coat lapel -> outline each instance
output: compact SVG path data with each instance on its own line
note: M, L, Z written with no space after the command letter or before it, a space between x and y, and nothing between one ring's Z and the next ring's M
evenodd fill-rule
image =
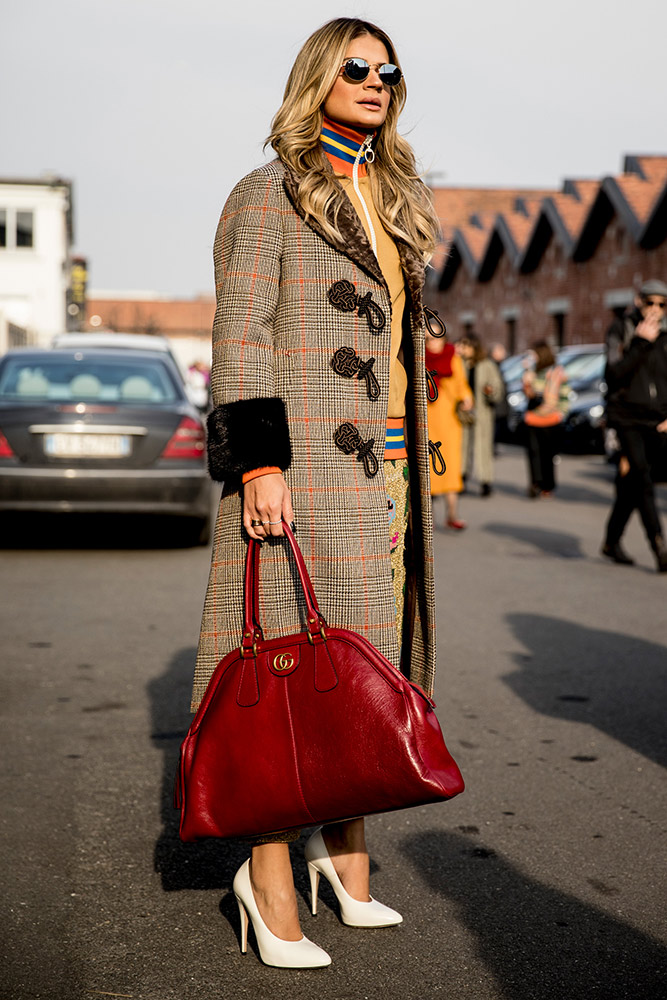
M307 218L298 198L299 176L284 164L284 188L294 208L307 225L328 243L348 257L372 277L384 285L385 281L377 260L361 223L353 206L345 194L338 218L338 228L343 238L342 240L335 240L323 230L318 221L311 217Z
M423 323L423 291L425 268L423 260L408 244L398 239L396 243L407 288L409 292L413 316L416 324L421 327Z

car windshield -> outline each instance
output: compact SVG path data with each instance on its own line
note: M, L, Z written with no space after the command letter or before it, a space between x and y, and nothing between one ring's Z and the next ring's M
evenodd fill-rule
M569 381L582 380L592 380L602 377L605 366L605 357L604 353L588 353L575 356L564 362L563 367Z
M0 399L30 403L38 402L97 403L147 406L171 403L180 398L169 372L160 359L93 358L82 354L75 354L65 357L56 355L30 358L8 358L0 373Z
M523 373L525 366L524 361L525 357L524 353L519 355L513 355L503 360L500 365L501 370L503 377L506 382L511 382L520 378Z

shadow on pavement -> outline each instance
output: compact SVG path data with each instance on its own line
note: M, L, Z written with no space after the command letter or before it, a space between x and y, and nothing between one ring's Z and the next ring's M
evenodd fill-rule
M556 496L558 500L596 504L610 507L613 499L613 491L614 469L595 458L585 458L581 463L573 464L566 455L567 465L558 464L555 471L557 485ZM510 496L515 496L527 502L527 470L518 478L509 479L505 478L507 471L500 460L496 465L496 480L494 485L498 492Z
M667 982L667 950L651 938L597 908L536 881L490 849L457 834L434 829L407 837L401 841L401 850L414 865L430 890L437 891L454 905L456 919L475 935L479 956L498 983L499 992L507 1000L646 1000L664 995Z
M512 614L506 616L515 636L530 652L513 656L518 669L503 678L504 682L532 708L542 714L571 721L588 723L661 765L667 765L667 670L667 647L642 639L609 631L595 629L556 618L531 614Z
M163 674L149 683L147 688L151 704L151 736L154 746L163 753L163 774L160 792L160 806L162 830L154 849L154 868L161 875L162 886L165 891L177 891L185 889L214 889L229 888L235 872L248 855L248 847L240 842L208 840L197 843L182 843L179 837L179 813L173 806L174 778L179 757L180 744L185 736L193 716L190 711L190 699L196 652L196 647L181 649L173 658Z
M579 536L547 528L517 525L513 523L491 522L484 525L484 530L496 535L509 537L521 542L532 545L541 552L563 558L583 558L584 554L581 548Z
M559 480L557 470L556 475L557 485L555 494L556 500L584 503L597 504L610 507L613 497L613 482L608 492L603 493L586 486L576 486L569 482L563 482ZM533 504L541 503L541 501L531 500L527 497L527 486L523 481L519 483L501 479L497 479L494 484L494 488L500 493L510 496L514 496L528 503Z
M171 549L195 546L199 527L189 523L188 519L158 515L138 515L65 513L61 514L34 512L3 512L0 550L116 550Z

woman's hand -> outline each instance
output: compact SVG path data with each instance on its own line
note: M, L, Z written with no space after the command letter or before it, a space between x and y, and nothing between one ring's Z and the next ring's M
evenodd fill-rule
M648 307L641 322L637 326L635 331L636 335L650 342L654 342L660 334L662 313L656 308Z
M461 399L460 409L466 412L473 410L473 400L472 396L468 396Z
M252 539L262 542L267 536L280 537L284 534L281 517L290 525L294 518L290 492L281 473L269 473L246 483L243 488L243 522L245 530ZM254 526L250 523L254 520L263 522L262 526Z
M534 374L529 371L525 371L522 377L522 389L527 398L534 398L536 394L534 387Z

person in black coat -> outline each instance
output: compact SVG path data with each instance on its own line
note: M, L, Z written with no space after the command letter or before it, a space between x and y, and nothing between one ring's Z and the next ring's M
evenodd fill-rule
M621 537L633 510L638 509L651 547L656 557L658 572L667 572L667 549L655 501L654 480L665 478L667 459L667 283L653 279L643 285L632 309L626 316L614 322L607 333L607 363L605 377L607 384L607 423L617 432L621 450L616 486L616 499L608 521L602 554L620 564L633 564L621 545Z

